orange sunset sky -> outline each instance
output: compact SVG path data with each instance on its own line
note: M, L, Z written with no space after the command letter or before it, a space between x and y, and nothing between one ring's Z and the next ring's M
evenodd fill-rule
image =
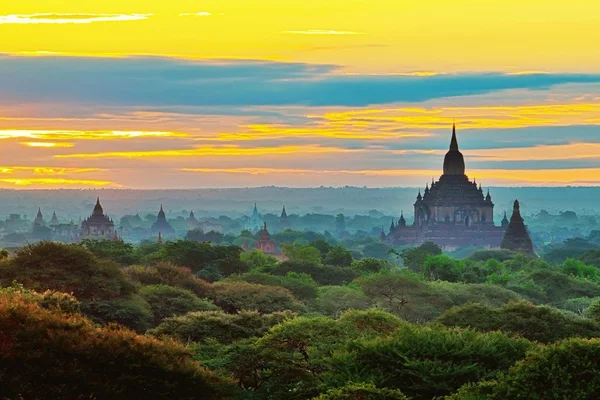
M600 185L600 5L599 1L509 0L502 1L264 0L7 0L0 3L0 188L108 187L113 188L188 188L265 186L421 186L439 174L454 120L469 174L489 186Z

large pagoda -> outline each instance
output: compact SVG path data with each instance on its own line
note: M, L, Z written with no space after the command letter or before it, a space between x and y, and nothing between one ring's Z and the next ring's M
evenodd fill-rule
M448 151L444 158L443 173L438 181L433 181L425 187L423 194L419 191L414 207L414 225L407 225L402 215L397 225L393 224L387 237L388 241L395 244L407 244L414 245L431 241L446 249L476 246L488 248L499 247L506 227L498 227L494 225L493 214L494 206L489 190L485 196L482 187L466 175L464 158L459 149L455 125L453 125L451 143Z
M112 239L114 235L114 223L104 212L98 196L92 215L85 219L81 224L81 229L80 234L81 238L106 239Z

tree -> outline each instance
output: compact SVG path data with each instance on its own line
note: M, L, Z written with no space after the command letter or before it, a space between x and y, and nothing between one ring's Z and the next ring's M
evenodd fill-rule
M231 313L236 313L242 310L255 310L263 314L286 310L299 311L303 310L304 306L295 300L291 292L287 289L281 287L260 285L243 282L218 282L213 285L214 291L214 302L226 312Z
M242 273L248 271L248 266L240 260L241 248L237 246L214 246L206 242L201 243L188 240L178 240L176 241L168 241L161 246L158 251L147 256L151 261L167 261L179 266L189 267L194 273L217 281L221 276L227 276L234 273Z
M37 244L25 246L18 251L15 257L0 264L0 281L5 285L9 285L14 281L21 283L27 288L42 291L49 289L73 294L78 300L114 299L120 297L125 297L133 293L135 289L132 284L128 282L118 265L111 261L104 260L100 261L89 251L77 245L64 244L49 242L41 242Z
M249 266L251 270L258 269L263 269L270 266L275 265L278 261L275 257L265 254L261 251L256 249L252 249L254 250L247 251L241 254L240 259Z
M228 399L232 388L228 381L218 377L202 368L198 362L192 360L190 352L184 346L172 341L160 341L153 338L137 335L131 331L113 326L99 329L82 316L44 308L21 293L5 293L0 293L0 328L2 339L0 350L0 380L2 384L2 396L6 398L49 399L59 400L116 398L139 399ZM35 376L35 384L31 383Z
M201 242L211 242L217 244L219 244L224 240L224 236L221 232L211 231L205 233L202 229L194 229L189 231L188 231L185 237L185 241L186 240Z
M368 309L373 306L373 301L368 297L359 289L346 286L325 286L320 288L319 289L319 295L315 303L316 310L325 315L333 317L337 317L344 312L351 309L360 310Z
M257 272L251 272L237 276L233 276L226 279L229 281L244 281L250 283L271 286L277 286L285 288L291 291L296 298L305 301L314 300L317 295L318 287L316 283L309 274L289 272L284 276L275 275Z
M414 272L421 272L425 262L428 256L434 256L442 254L442 250L439 246L432 242L426 242L418 247L411 249L405 250L399 255L402 257L405 267Z
M160 324L165 318L184 314L195 311L207 311L218 310L218 307L208 300L201 299L189 290L174 287L166 285L151 285L140 288L140 296L146 300L150 306L154 319L154 326Z
M167 318L157 327L149 331L149 334L160 337L165 336L175 338L183 342L206 342L213 340L226 344L252 337L258 337L264 335L271 327L288 319L294 318L295 314L289 311L266 314L261 314L255 311L241 311L236 314L228 314L221 311L201 311L175 317Z
M394 266L388 262L389 261L373 258L366 258L359 260L352 263L351 267L355 270L365 274L376 273L387 270L391 270Z
M387 310L394 313L400 313L405 306L414 300L412 297L418 292L425 289L426 285L415 276L410 274L402 273L397 273L382 272L357 279L356 283L363 291L369 297L382 301Z
M151 266L131 266L124 269L124 272L129 279L134 282L138 282L144 285L151 285L162 284L185 289L192 291L195 295L202 298L211 297L213 291L211 284L204 280L200 279L193 274L189 268L181 267L176 266L168 262L159 262Z
M339 389L332 389L314 399L315 400L409 400L401 391L384 388L378 388L371 384L364 384L366 383L358 384L351 383Z
M581 256L580 260L584 263L588 265L592 265L596 267L600 268L600 250L588 250ZM599 232L600 235L600 231L595 231Z
M324 264L337 266L348 267L352 264L353 260L352 253L348 250L341 246L335 246L330 249L327 254L323 260Z
M533 341L548 343L572 337L581 337L588 338L600 336L600 324L572 314L567 314L547 306L535 306L526 302L511 302L499 308L494 308L478 304L468 304L445 311L437 320L445 326L454 326L462 328L473 328L484 332L495 331L501 331L508 334L517 335Z
M96 300L82 303L82 310L90 320L98 324L105 325L112 323L116 323L138 332L144 332L153 326L153 316L151 308L147 301L137 294L124 298L106 300Z
M390 247L384 243L376 242L374 243L369 243L365 245L362 251L365 257L370 257L382 259L387 258L389 251Z
M593 319L596 321L600 322L600 299L599 299L590 304L588 308L585 310L584 314L588 317Z
M342 267L309 263L304 263L285 261L271 268L269 272L276 275L285 275L291 272L302 274L306 274L312 277L312 279L321 285L340 285L348 283L360 276L360 272L348 267Z
M600 397L600 339L571 339L532 349L524 360L520 361L496 381L484 382L478 385L467 387L451 399L455 400L480 399L500 400L512 398L527 400L550 399L595 399Z
M304 263L317 265L321 265L321 255L320 251L316 248L312 246L308 245L304 245L297 243L287 243L282 246L283 253L288 260L292 262L299 263Z
M332 248L333 246L328 242L324 239L317 239L319 240L311 241L310 245L318 249L321 255L321 258L325 258L327 254Z
M439 255L435 256L429 256L425 261L423 268L423 272L428 279L433 280L443 280L451 282L455 282L457 281L462 270L462 265L460 261L454 259L444 255Z
M437 326L419 326L404 324L390 334L377 340L356 340L346 346L346 351L336 351L330 361L331 373L327 375L325 384L339 384L345 382L370 383L376 386L399 391L416 400L426 400L451 394L464 384L493 378L500 372L506 371L517 361L523 358L528 350L534 346L526 339L514 339L497 332L483 334L468 330L450 330ZM505 399L515 397L508 395Z
M107 240L83 239L80 244L80 245L88 250L100 259L107 259L112 260L122 265L131 265L138 261L132 245L121 240Z

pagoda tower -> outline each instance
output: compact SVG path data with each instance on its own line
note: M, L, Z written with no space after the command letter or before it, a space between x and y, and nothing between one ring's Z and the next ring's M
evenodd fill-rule
M287 213L284 205L283 207L279 222L281 231L285 231L286 229L290 229L290 225Z
M161 204L160 209L157 216L157 219L152 226L151 229L153 233L158 233L163 234L163 233L167 236L171 236L175 233L173 229L166 219L166 215Z
M276 246L270 235L268 231L266 222L264 222L263 228L259 235L259 239L256 241L255 248L262 251L265 254L274 255L272 254L277 254Z
M527 254L528 255L534 255L533 244L522 217L520 213L520 205L517 199L515 200L512 215L501 244L501 248L504 249Z

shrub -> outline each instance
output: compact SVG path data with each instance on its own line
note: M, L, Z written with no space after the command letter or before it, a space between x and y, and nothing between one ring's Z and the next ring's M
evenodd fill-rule
M547 306L537 306L524 302L513 302L499 308L493 308L479 304L469 304L448 310L438 318L439 322L447 326L453 326L465 328L473 328L485 332L498 330L510 334L515 334L531 340L547 343L571 337L582 337L587 338L600 336L600 325L594 322L570 313L565 313Z
M377 273L383 270L390 270L394 267L388 261L374 258L364 258L364 259L352 262L351 268L363 274Z
M190 290L199 297L210 297L212 293L212 289L211 284L195 276L189 268L175 266L174 264L167 262L159 262L152 266L132 266L124 269L126 276L131 280L146 285L151 285L162 284L185 289Z
M122 265L130 265L138 261L134 251L133 245L130 244L121 240L105 240L85 239L79 244L101 259L108 259L116 262Z
M214 291L214 302L226 312L231 313L236 313L242 310L254 310L263 314L286 310L299 311L304 311L304 306L295 299L289 290L281 287L252 284L245 282L218 282L213 285Z
M269 272L276 275L285 275L290 272L309 275L320 285L342 285L350 282L360 276L360 273L349 267L344 267L306 263L300 263L288 261L279 264L270 269Z
M118 265L113 262L105 260L100 261L89 251L77 245L63 244L51 242L41 242L37 244L25 246L19 250L14 258L0 263L0 284L9 285L14 281L21 283L24 287L40 291L44 291L48 289L72 294L80 301L95 299L113 299L127 296L135 291L134 286L128 282Z
M405 324L388 336L375 340L362 340L349 343L346 351L335 352L331 361L332 368L325 384L338 386L349 381L371 383L378 387L398 390L417 400L423 400L451 394L464 384L494 377L498 373L506 370L518 360L522 359L527 351L533 346L527 340L510 338L500 333L491 333L483 334L468 330L449 330L438 326L424 327Z
M20 284L14 284L9 287L0 289L0 293L18 297L20 300L28 302L35 302L41 307L45 309L53 310L62 312L66 314L74 314L80 312L80 302L71 295L69 294L50 290L40 293L32 290L26 289Z
M149 304L139 295L134 295L127 298L108 300L102 300L86 302L82 303L82 310L92 321L104 325L111 323L117 323L138 332L143 332L152 327L154 318Z
M232 274L245 272L249 269L248 265L240 260L241 248L237 246L225 246L213 245L207 242L199 242L188 240L178 240L165 242L156 252L149 254L146 258L151 261L167 261L179 266L188 267L196 274L201 273L205 276L213 276L216 278Z
M401 391L384 388L378 388L371 384L355 384L351 383L339 389L332 389L312 400L409 400Z
M373 303L371 299L368 297L359 289L346 286L327 286L319 288L319 295L315 302L315 310L327 316L336 317L345 311L351 309L363 310L372 307Z
M194 312L178 317L167 318L157 327L148 333L155 336L169 336L184 342L203 342L213 339L221 343L231 343L238 340L262 335L273 326L287 319L293 318L294 314L290 312L280 312L262 315L255 311L242 311L237 314L227 314L221 311L203 311Z
M300 273L289 272L284 276L275 275L257 272L251 272L237 276L228 277L228 281L239 281L270 286L278 286L283 287L291 291L296 298L303 300L313 300L317 295L318 287L316 283L309 275Z
M104 398L153 399L227 399L231 384L203 369L199 364L191 359L191 354L181 345L171 341L162 342L155 339L137 335L131 331L113 326L101 328L96 327L82 316L66 314L56 310L44 309L34 302L26 301L20 293L0 293L0 329L2 340L0 348L0 376L2 396L6 398L40 399L44 398L62 400Z
M327 253L323 260L324 264L344 267L348 267L352 264L353 260L352 253L348 250L342 246L333 246Z
M599 299L590 304L590 306L585 310L584 314L588 317L600 322L600 299Z
M219 309L212 302L199 298L191 291L166 285L151 285L140 288L139 294L148 302L154 317L154 326L158 325L163 319L173 316L182 315L194 311L209 311Z
M525 359L519 362L500 378L496 384L486 390L488 399L499 400L513 398L528 400L546 399L550 400L571 399L595 399L600 398L600 339L572 339L536 349L529 353Z

